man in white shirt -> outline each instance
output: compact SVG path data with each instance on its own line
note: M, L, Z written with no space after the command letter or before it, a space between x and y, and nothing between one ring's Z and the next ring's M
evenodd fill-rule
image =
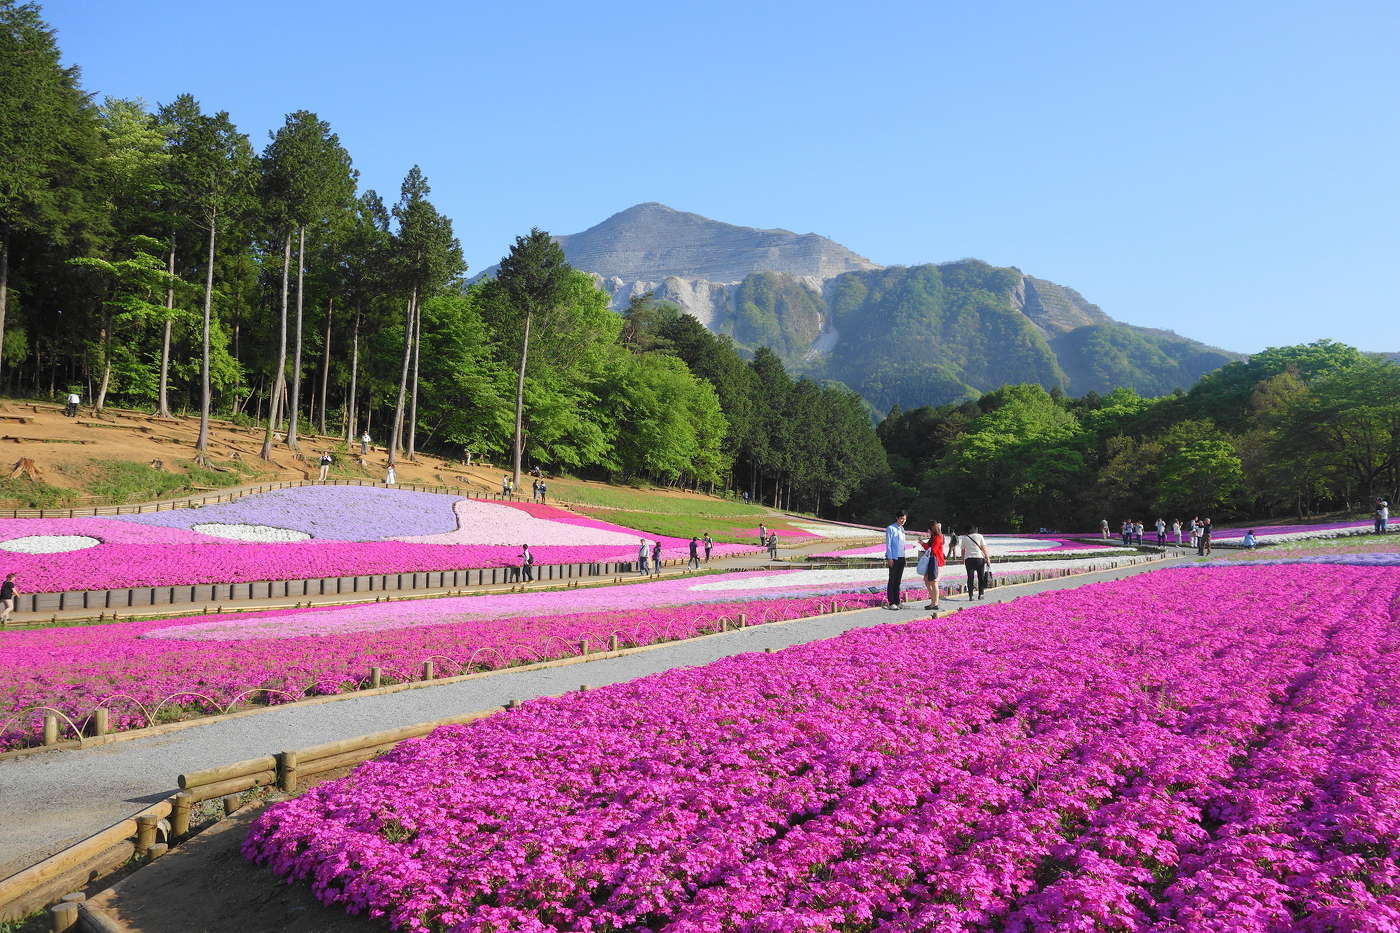
M80 406L80 398L78 394L70 392L66 400L65 414L69 417L76 417Z
M904 528L908 514L902 511L896 517L895 521L886 528L886 539L885 554L889 571L886 609L897 610L901 608L901 587L906 561L906 546Z
M1388 520L1389 516L1388 501L1384 499L1378 499L1375 514L1375 532L1379 534L1388 532Z

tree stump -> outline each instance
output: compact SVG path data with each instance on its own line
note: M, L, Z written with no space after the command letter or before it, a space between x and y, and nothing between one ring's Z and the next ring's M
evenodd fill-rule
M23 475L34 481L40 481L42 473L32 459L27 457L22 457L15 462L9 474L9 478L13 479Z

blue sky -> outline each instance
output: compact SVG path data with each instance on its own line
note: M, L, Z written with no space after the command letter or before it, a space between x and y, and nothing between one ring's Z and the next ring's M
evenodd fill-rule
M520 3L292 0L207 4L168 0L48 0L43 11L89 92L163 102L188 90L209 110L226 110L259 148L288 111L314 110L340 133L367 185L393 200L409 165L421 164L475 271L497 261L514 237L536 225L557 233L575 233L636 202L655 201L733 223L823 234L882 264L909 264L977 257L1074 287L1120 321L1166 328L1240 352L1327 337L1372 350L1400 350L1400 291L1392 280L1400 254L1400 3L1087 3Z

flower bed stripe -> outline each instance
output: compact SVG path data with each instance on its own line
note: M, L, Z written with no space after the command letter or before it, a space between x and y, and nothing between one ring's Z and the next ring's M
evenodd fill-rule
M322 901L372 913L405 930L657 930L694 931L1065 929L1160 930L1388 929L1400 923L1397 870L1400 738L1400 569L1296 567L1184 568L989 606L934 621L864 630L771 655L747 655L557 699L539 700L472 725L446 727L260 815L245 841L244 852L291 880L307 880Z

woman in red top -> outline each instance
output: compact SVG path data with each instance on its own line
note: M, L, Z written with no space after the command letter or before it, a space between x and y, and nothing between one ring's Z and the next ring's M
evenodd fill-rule
M923 578L931 601L924 609L939 610L939 594L938 581L941 569L945 563L945 541L941 531L941 524L935 521L931 523L928 538L921 541L921 548L928 553L927 569Z

